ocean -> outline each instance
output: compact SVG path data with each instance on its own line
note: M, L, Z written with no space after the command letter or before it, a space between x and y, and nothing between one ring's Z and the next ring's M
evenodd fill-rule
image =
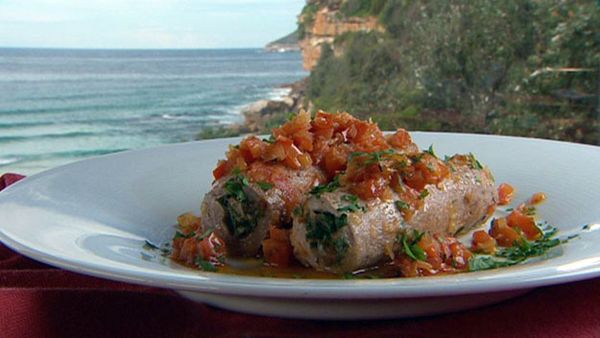
M308 74L302 69L302 61L300 52L271 53L258 49L202 50L74 50L52 49L0 49L0 173L15 172L29 175L60 165L97 155L170 143L191 141L203 128L244 122L240 112L243 107L259 99L274 98L286 94L286 89L279 86L299 80Z

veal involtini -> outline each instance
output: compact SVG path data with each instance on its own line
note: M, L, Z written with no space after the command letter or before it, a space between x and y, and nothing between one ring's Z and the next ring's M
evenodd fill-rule
M275 128L270 139L261 139L255 136L246 137L239 145L230 147L226 159L220 161L213 173L215 182L210 192L206 194L201 209L203 228L213 229L227 245L229 255L241 257L253 257L261 254L262 242L270 237L270 227L283 230L292 226L291 212L308 197L308 191L315 186L326 181L345 169L348 155L357 151L367 152L391 148L383 134L374 123L357 119L346 113L332 114L320 112L312 119L309 113L302 111L290 121L279 128ZM389 138L398 149L417 149L404 130Z
M295 257L304 264L318 270L339 273L351 272L370 267L393 259L396 253L402 250L398 237L408 233L426 233L443 237L452 236L481 224L493 214L498 198L492 175L471 155L456 155L444 161L438 159L431 149L426 152L404 155L391 150L381 152L356 154L351 157L346 173L327 185L313 190L313 194L300 208L294 219L294 224L291 236Z
M205 196L201 208L202 219L205 227L209 229L214 229L227 245L229 255L241 257L252 257L259 254L263 240L267 237L269 226L288 227L291 223L291 209L299 203L313 186L324 180L323 175L319 170L313 167L309 167L303 170L294 170L278 164L265 164L261 162L256 162L249 165L244 173L238 170L217 180L211 191Z
M171 257L179 262L208 271L288 277L333 278L344 276L412 277L480 270L518 264L531 256L540 255L561 242L552 236L555 232L544 230L536 222L533 206L544 198L535 198L514 208L507 216L493 219L488 229L474 231L470 248L455 237L484 222L498 205L509 204L515 189L503 183L496 191L491 173L472 154L438 158L431 147L426 151L420 151L408 132L402 129L386 135L371 121L360 120L347 113L332 114L318 111L313 118L306 112L301 112L273 132L269 138L245 137L239 145L232 146L213 172L214 184L203 200L200 217L187 213L178 218L178 228L173 239Z

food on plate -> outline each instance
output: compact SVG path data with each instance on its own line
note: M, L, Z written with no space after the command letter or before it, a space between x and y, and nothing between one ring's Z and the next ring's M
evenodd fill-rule
M471 156L458 155L441 162L428 152L410 156L391 153L380 154L378 162L365 165L369 159L359 160L359 155L351 158L348 171L338 180L343 183L335 191L311 195L303 205L301 214L294 218L291 236L295 257L303 263L316 269L335 272L349 272L372 266L384 259L393 259L398 249L397 234L415 231L438 235L454 235L468 230L483 223L494 211L497 201L497 193L492 175ZM362 177L371 175L363 171L384 173L384 177L389 177L390 194L385 198L375 198L365 199L353 194ZM437 162L437 168L448 166L435 182L417 185L416 190L405 182L419 161Z
M305 271L315 271L326 276L347 276L410 277L480 270L516 264L531 256L540 255L558 244L551 229L542 229L535 219L535 205L543 201L546 195L537 194L510 213L492 219L489 230L480 229L473 232L470 246L457 238L484 225L500 205L509 205L515 197L516 189L506 183L496 187L491 171L469 153L439 158L432 147L421 151L405 129L384 135L374 122L360 120L347 113L330 114L319 110L313 118L308 112L302 111L267 137L247 136L238 145L230 146L225 159L219 161L213 173L215 182L202 201L200 218L188 212L178 218L178 230L173 240L171 258L202 270L265 275L316 276Z
M243 174L238 170L217 180L212 189L204 198L201 208L203 224L208 229L213 229L227 244L229 249L228 254L241 257L252 257L258 255L263 241L267 236L270 225L283 226L291 222L291 209L303 199L304 194L314 186L325 179L318 169L311 167L301 170L291 169L280 164L266 164L262 162L251 163Z

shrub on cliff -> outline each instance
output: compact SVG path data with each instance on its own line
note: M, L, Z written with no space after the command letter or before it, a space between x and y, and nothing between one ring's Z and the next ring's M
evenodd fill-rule
M484 0L476 2L432 0L425 3L401 0L386 0L377 11L387 33L348 33L336 39L336 51L344 51L337 58L329 47L325 47L319 63L310 76L308 95L318 109L347 110L364 117L372 115L385 129L402 125L412 128L501 133L556 138L593 143L598 142L598 83L600 59L600 9L594 1L552 1L548 0L503 2ZM360 14L371 10L364 1L347 1L345 6L354 3L353 12Z

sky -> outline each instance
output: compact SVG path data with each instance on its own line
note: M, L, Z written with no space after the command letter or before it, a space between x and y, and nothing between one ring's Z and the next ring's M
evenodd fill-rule
M0 0L0 47L88 48L237 48L260 47L295 30L297 17L306 0Z

